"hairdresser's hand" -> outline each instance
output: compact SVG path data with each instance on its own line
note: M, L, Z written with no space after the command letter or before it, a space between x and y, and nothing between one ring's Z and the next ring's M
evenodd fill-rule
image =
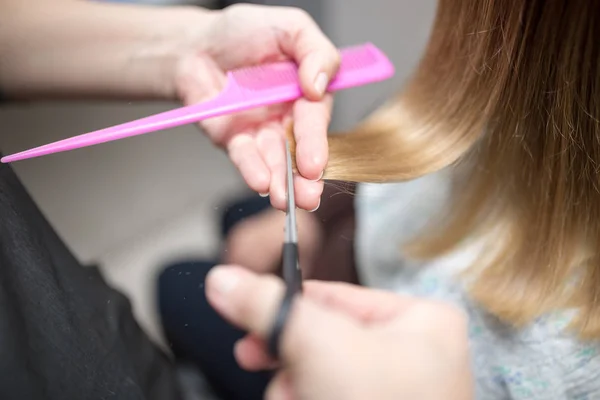
M459 311L443 304L340 284L307 282L303 297L296 300L282 339L282 366L268 389L267 399L304 399L308 400L333 399L378 399L463 400L473 398L465 318ZM283 293L283 286L280 280L271 276L258 276L240 267L218 267L209 274L207 281L207 294L210 302L225 318L251 334L237 344L235 351L236 357L241 366L249 370L267 369L277 365L266 355L264 341L268 334Z
M296 200L299 207L310 210L318 206L323 187L319 180L327 162L328 151L326 136L331 110L331 98L323 93L329 80L338 71L339 53L314 22L305 12L295 8L251 5L235 5L218 12L203 34L200 49L182 60L179 70L177 85L180 95L187 104L200 102L216 95L224 87L226 70L277 60L292 59L299 63L301 80L306 97L293 103L256 110L233 116L220 117L204 122L202 126L215 143L226 150L250 187L259 193L270 194L272 205L280 209L285 209L285 159L284 146L285 126L293 121L297 150L297 164L301 176L296 177Z
M280 210L268 209L250 217L236 224L227 236L222 260L227 264L238 264L260 273L273 273L280 267L282 254L281 238L286 216ZM304 266L311 265L319 249L323 235L322 228L314 213L298 210L297 217L299 252L299 257Z

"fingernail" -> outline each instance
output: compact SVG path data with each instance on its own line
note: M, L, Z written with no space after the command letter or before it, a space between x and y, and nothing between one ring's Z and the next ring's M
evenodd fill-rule
M317 206L312 210L308 211L312 213L313 212L317 211L319 208L321 203L321 199L319 197L319 202Z
M317 179L314 180L314 182L318 182L319 181L323 178L324 174L324 171L322 171Z
M226 267L215 267L211 273L211 278L215 288L218 292L222 294L226 294L232 291L237 285L239 281L239 274L235 271Z
M269 195L268 191L267 193L259 193L259 196L263 198L265 198L269 196Z
M322 72L317 75L317 76L315 80L315 88L317 92L321 95L323 95L327 87L328 81L328 77L326 73Z

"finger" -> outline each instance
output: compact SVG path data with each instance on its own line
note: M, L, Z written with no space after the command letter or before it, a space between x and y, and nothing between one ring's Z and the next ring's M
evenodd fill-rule
M206 279L206 289L207 297L212 306L226 319L240 328L261 338L266 338L270 332L276 312L283 296L284 286L282 281L271 275L265 275L259 276L241 267L229 266L220 266L212 269Z
M324 187L324 183L320 181L315 182L296 175L294 177L294 188L296 207L309 211L316 211L320 205L321 197ZM281 180L286 181L286 172L280 168L272 170L271 189L271 204L275 209L283 210L287 210L287 188L285 182L282 190L272 182Z
M282 125L273 123L263 127L257 136L257 147L263 159L269 170L271 179L269 189L271 205L275 208L281 210L286 210L287 206L287 174L285 152L285 143L282 135L283 131ZM319 207L324 185L322 181L311 181L299 176L294 176L294 182L296 206L304 210L313 211Z
M307 281L304 285L304 295L312 300L333 310L339 311L351 316L365 323L380 322L388 320L395 317L415 304L417 300L408 296L403 296L390 292L361 287L344 283L331 283L312 281Z
M295 176L294 178L295 198L297 207L308 211L316 211L320 205L321 197L324 187L324 183L321 181L311 181L299 176Z
M236 343L234 350L235 357L239 365L244 369L250 371L258 371L275 369L278 365L277 361L270 357L266 345L264 341L253 335L248 335Z
M236 134L229 142L227 146L227 150L230 158L239 171L246 182L251 189L259 193L267 193L269 190L271 175L269 170L257 148L255 141L249 134Z
M286 55L294 59L299 65L299 72L302 88L306 97L312 100L319 100L325 92L329 82L336 74L340 63L340 56L339 52L332 43L324 34L308 13L299 9L289 8L285 17L279 16L276 23L280 33L277 37L279 46Z
M212 269L207 277L206 284L207 299L217 312L234 325L264 340L271 332L276 315L284 294L284 286L281 280L271 275L257 275L241 267L229 266L220 266ZM302 365L313 352L321 352L342 336L351 342L361 328L355 320L342 313L330 311L315 302L305 300L304 297L295 298L281 338L280 349L281 361L289 365Z
M327 135L332 109L332 101L331 96L327 95L322 101L312 102L305 99L300 99L294 104L293 115L294 120L293 129L296 145L296 162L298 170L302 176L310 180L319 180L322 176L328 161L328 144Z
M291 378L287 372L283 371L277 374L271 381L268 386L265 395L265 400L294 400Z
M269 191L271 203L276 209L285 210L286 206L286 167L285 144L281 125L273 123L262 128L257 135L256 141L258 150L266 166L269 170L270 176Z

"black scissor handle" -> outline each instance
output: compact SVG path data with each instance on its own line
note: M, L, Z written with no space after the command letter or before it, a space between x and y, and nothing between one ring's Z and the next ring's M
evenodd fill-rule
M294 299L297 293L287 289L279 308L267 343L267 348L270 355L275 359L279 359L280 351L279 346L280 348L281 339L287 322L291 313L292 305Z
M302 275L298 264L299 260L298 246L297 243L284 243L282 257L282 276L288 290L294 292L302 292Z
M295 296L302 292L302 275L298 265L298 248L296 243L285 243L283 248L282 263L282 272L283 278L286 284L286 291L280 305L270 334L268 340L268 350L271 356L278 360L279 357L279 347L284 329L291 312L292 304Z

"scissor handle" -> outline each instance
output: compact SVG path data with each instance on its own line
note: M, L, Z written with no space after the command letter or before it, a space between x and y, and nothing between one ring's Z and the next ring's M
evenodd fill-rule
M302 275L298 263L299 257L298 247L297 243L284 243L282 257L282 275L288 289L295 293L302 291Z
M298 263L298 247L297 243L286 242L283 247L282 262L282 273L284 281L286 285L286 291L281 303L268 339L268 350L271 356L277 359L279 356L279 347L282 335L290 313L293 300L297 294L302 293L302 275Z
M267 349L270 355L275 359L279 359L280 353L280 344L282 335L290 315L293 301L296 296L297 292L292 290L288 286L279 308L267 342Z

